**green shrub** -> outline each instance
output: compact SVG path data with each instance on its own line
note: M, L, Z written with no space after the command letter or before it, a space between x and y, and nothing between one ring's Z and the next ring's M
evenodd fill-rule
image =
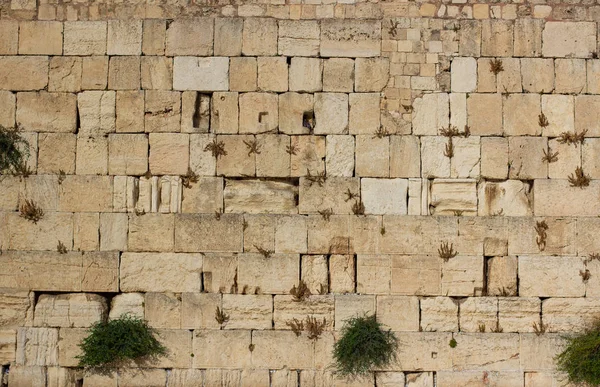
M347 320L341 332L341 338L334 344L334 357L336 372L342 376L353 378L367 375L375 368L380 368L390 364L396 358L395 351L398 345L397 339L391 330L385 331L376 319L375 314L370 316L356 317Z
M29 144L20 134L18 128L6 128L0 125L0 174L19 174L25 169L25 162L29 154Z
M600 386L600 319L594 323L592 327L584 332L566 337L567 343L565 349L556 358L558 370L566 374L568 382L576 385L589 386Z
M79 344L83 354L78 357L80 367L95 368L115 367L124 361L150 359L166 354L166 348L160 344L154 336L154 330L148 326L144 320L128 315L122 315L120 318L108 321L97 321L89 330L89 335Z

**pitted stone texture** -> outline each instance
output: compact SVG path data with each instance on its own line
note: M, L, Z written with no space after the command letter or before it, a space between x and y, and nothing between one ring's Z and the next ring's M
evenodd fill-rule
M120 288L124 291L146 291L169 292L187 292L200 291L201 287L202 254L150 253L124 253L121 259L120 272Z
M591 22L582 22L550 21L545 24L543 35L543 45L542 54L546 57L582 57L587 58L591 53L596 51L596 25Z
M229 87L228 77L229 73L229 58L225 57L212 57L202 58L196 57L183 56L174 58L173 73L173 90L219 91L227 91Z
M519 256L519 295L526 297L582 297L585 293L585 285L580 276L580 270L584 271L583 259L579 257L551 256Z
M327 57L341 56L342 57L370 57L379 55L381 48L380 42L381 36L381 22L377 20L346 20L324 19L321 24L321 45L320 50L322 56Z
M34 326L43 327L70 327L72 328L89 327L97 321L105 319L108 313L108 309L105 297L94 294L76 294L52 295L41 295L36 304L34 319Z

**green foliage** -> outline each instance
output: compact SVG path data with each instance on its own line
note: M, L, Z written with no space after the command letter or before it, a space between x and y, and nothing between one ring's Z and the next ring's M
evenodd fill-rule
M18 128L6 128L0 125L0 174L19 174L25 169L25 161L29 155L29 144L20 134Z
M336 372L342 376L353 378L367 375L370 372L375 368L380 368L390 364L396 357L395 351L398 345L397 339L393 332L383 330L381 325L376 319L375 315L351 318L346 321L341 333L341 338L335 343L333 355L334 357Z
M89 335L79 344L83 354L78 357L80 367L93 368L110 368L115 367L127 360L138 360L149 359L166 354L166 349L154 336L154 330L149 327L145 321L131 315L122 315L120 318L108 321L97 321L89 330Z
M565 338L567 342L565 349L556 357L557 369L566 374L568 382L576 385L589 386L600 386L600 320L597 320L591 328L582 333L573 335Z
M449 345L451 348L455 348L457 345L457 341L453 338L452 338L449 343Z

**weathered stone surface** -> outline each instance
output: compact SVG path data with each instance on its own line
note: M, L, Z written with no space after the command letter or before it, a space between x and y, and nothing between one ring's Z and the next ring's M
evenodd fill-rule
M257 87L257 62L255 57L234 57L230 59L230 68L229 87L231 91L256 91Z
M301 259L301 278L310 290L312 294L317 294L326 293L329 291L328 286L328 261L326 255L304 255Z
M419 331L419 318L420 314L419 305L419 301L417 297L391 296L377 296L377 320L393 331ZM399 316L398 311L403 311Z
M18 50L18 34L19 24L17 20L8 20L4 19L0 24L0 55L16 55Z
M549 332L571 332L575 331L580 332L591 326L599 312L600 306L600 302L594 298L551 298L542 301L542 316L544 324L547 324Z
M433 93L431 94L425 94L421 99L417 98L413 103L414 110L413 117L413 134L418 135L437 135L440 129L448 126L449 108L449 97L447 93Z
M272 328L273 314L273 297L269 295L224 294L222 301L222 309L231 319L224 325L225 329L244 329L263 330Z
M17 333L15 329L2 329L0 332L0 365L8 364L16 361L16 351Z
M460 179L435 179L431 186L429 205L430 207L430 213L433 215L451 215L456 211L462 211L464 215L475 214L477 210L477 200L476 183L474 180Z
M228 79L229 71L229 58L225 57L211 57L205 58L181 56L174 57L173 72L173 90L219 91L227 91L229 87Z
M125 314L130 314L139 318L144 318L145 312L144 295L141 293L122 293L115 296L111 301L109 319L116 319Z
M452 337L451 333L435 332L398 332L397 337L400 342L405 343L405 345L399 346L397 352L397 358L394 364L394 369L406 371L420 371L423 369L433 369L438 370L451 369L452 365L453 349L450 348L448 344Z
M501 333L490 335L475 333L461 333L454 336L456 337L457 345L453 352L453 368L457 370L485 370L496 371L518 369L520 360L519 343L519 334Z
M251 338L251 330L195 330L193 337L193 354L194 352L193 365L194 368L209 368L213 367L226 368L249 368L252 364L251 357L257 353L249 351L248 346L252 343L256 345L255 352L260 348L256 340L256 336L261 334L261 331L254 332L254 337ZM284 347L289 349L289 345Z
M181 127L181 93L164 90L150 90L145 92L145 100L144 119L145 131L150 133L157 132L179 132ZM179 143L186 135L174 135L173 143ZM170 140L161 136L161 140L168 142Z
M319 44L320 30L318 21L314 20L299 21L293 20L283 20L279 22L279 28L278 51L279 55L292 56L316 56L319 51Z
M22 386L43 386L47 385L47 381L46 368L39 366L24 366L16 365L12 367L11 366L12 370L8 376L7 380L11 385Z
M498 319L500 327L506 332L534 332L534 323L540 326L541 306L540 298L510 297L502 297L498 299Z
M404 179L385 179L387 180L364 178L361 181L361 197L365 206L365 213L370 214L407 214L407 199L408 180Z
M144 304L145 310L145 319L147 320L149 325L155 328L167 328L178 329L181 325L181 295L169 292L168 293L149 292L145 294Z
M265 91L284 92L288 90L288 71L289 71L286 59L283 57L257 57L258 73L258 90Z
M487 289L488 295L503 295L501 294L513 295L517 295L517 257L513 256L497 256L487 260Z
M244 20L241 18L216 18L214 21L214 54L222 56L237 56L241 55L242 45L242 33Z
M509 254L514 255L527 255L539 254L543 251L544 254L558 255L574 255L577 249L576 244L576 225L573 218L539 218L515 217L508 220L510 221L508 230L509 240ZM536 232L537 222L545 221L549 228L546 234L545 245L541 243L538 245L540 235Z
M477 82L477 62L475 58L456 58L452 61L451 74L451 86L453 92L472 92L476 90Z
M381 25L381 21L369 20L352 21L348 20L324 19L321 24L321 41L320 52L322 56L327 57L341 56L342 57L367 57L376 56L380 54Z
M513 23L509 20L498 20L488 19L482 21L482 47L481 52L482 56L492 56L503 57L512 56L513 52Z
M161 387L166 384L167 374L165 369L151 369L131 368L123 371L124 372L119 372L118 379L119 386L126 387Z
M64 22L64 55L102 55L106 54L107 44L107 22L97 21L79 21L75 22Z
M182 19L169 23L166 33L166 55L178 57L186 55L193 56L208 56L213 54L213 41L214 27L212 18L194 18L192 19ZM192 35L194 38L190 38Z
M213 293L235 293L237 290L237 278L238 260L237 255L231 254L223 254L209 253L205 255L203 265L203 278L204 290Z
M346 295L335 295L335 324L334 326L336 331L340 331L343 327L348 319L366 314L374 314L376 310L376 297L372 295L367 295L350 294Z
M387 86L389 78L389 70L390 66L388 58L357 58L355 62L355 92L378 92L383 90Z
M300 266L299 261L299 256L295 254L273 254L270 258L266 258L259 254L253 253L247 253L239 256L238 261L238 278L239 288L243 290L245 286L251 292L257 292L258 287L258 293L275 294L287 294L293 286L297 284Z
M546 57L589 57L590 53L596 51L596 26L590 22L569 22L561 21L559 22L547 22L544 27L542 53Z
M457 331L459 322L458 313L458 304L448 297L432 297L430 298L424 298L420 300L421 315L420 328L424 331L428 332L437 331Z
M146 253L124 253L121 258L120 271L120 287L122 291L155 291L172 292L201 291L202 254L188 254L162 253L158 254Z
M150 151L148 159L150 170L153 174L160 175L166 174L179 175L185 175L189 167L189 135L185 134L161 133L150 133L149 140Z
M364 294L389 294L391 281L390 262L389 256L367 255L358 255L356 263L357 279L357 292Z
M441 262L438 257L428 256L405 256L395 255L391 257L391 294L416 295L439 295L441 291Z
M499 327L501 327L498 322L498 299L494 297L469 297L460 304L460 330L463 332L492 332Z
M19 55L62 55L63 28L62 23L51 21L26 21L20 23L19 30Z
M302 216L281 216L277 218L277 222L275 226L275 236L274 243L275 251L279 253L307 253L307 224L306 217Z
M595 216L600 215L600 203L591 199L592 195L597 191L599 186L595 180L592 180L589 187L583 189L571 186L568 180L562 179L545 180L541 179L534 182L533 193L535 198L534 205L534 213L539 216Z
M215 312L217 307L221 307L221 295L213 293L186 293L181 294L181 329L218 329L219 325L215 319ZM206 270L207 259L205 259L204 269ZM205 287L205 291L211 291L212 289Z
M239 100L239 113L240 117L239 128L239 133L256 133L275 132L278 126L278 98L276 94L266 93L245 93L240 95Z
M36 304L33 325L39 327L58 327L83 328L88 327L97 321L105 319L108 313L108 309L105 297L94 294L65 294L63 295L41 295Z
M326 325L326 330L332 329L334 322L334 297L331 295L320 295L317 292L302 301L295 301L292 296L288 295L274 296L273 320L275 329L291 330L291 326L285 324L295 319L303 321L310 315L320 321L325 319Z
M33 293L25 290L3 288L0 294L0 322L1 329L14 328L21 326L30 325L33 318L33 308L34 302Z
M324 61L323 74L323 91L334 92L352 92L354 89L354 60L347 58L331 58Z
M242 54L245 56L270 56L277 55L277 44L278 28L276 19L256 18L246 18L244 22L242 38Z
M348 293L353 291L355 287L354 279L355 277L355 271L354 260L352 256L338 255L331 255L329 261L329 291L333 293Z
M509 371L491 371L484 370L480 371L441 371L437 373L438 384L446 386L482 386L486 385L495 386L517 386L522 387L524 375L523 372L511 370Z
M340 93L316 93L314 100L314 119L316 123L314 130L314 134L348 134L348 118L349 104L347 95Z
M253 333L252 342L256 346L252 354L252 362L254 367L259 368L281 368L285 367L294 368L311 368L313 363L314 355L312 348L313 344L312 341L305 337L296 337L294 333L290 331L257 331Z
M327 179L320 185L305 178L301 178L299 194L299 212L316 214L320 211L325 211L329 209L335 214L352 214L352 202L343 199L345 197L336 193L349 191L357 194L360 190L360 179L352 178L332 177Z
M175 217L175 251L188 252L241 252L243 244L243 231L242 216L237 214L223 214L217 220L214 214L208 215L192 215L182 214Z
M582 297L585 292L585 285L581 278L579 271L584 269L582 258L578 257L550 256L519 256L519 295L525 297Z
M77 115L76 112L76 98L74 94L58 93L36 92L18 93L17 115L16 116L17 122L29 131L46 132L75 132Z
M564 349L566 343L563 336L552 334L546 334L538 336L537 334L523 334L521 337L521 369L526 370L542 370L555 371L556 363L555 357ZM560 380L564 383L563 375L557 375ZM558 385L561 383L552 383L547 385Z
M58 329L50 328L19 328L17 331L17 353L16 362L19 365L34 366L51 366L58 365Z
M532 216L532 200L530 192L531 188L529 184L518 180L509 180L501 183L491 182L485 182L479 186L478 193L479 202L478 205L478 214L481 216L488 216L501 214L505 216Z
M600 126L598 122L598 114L597 109L600 104L600 96L592 95L577 95L575 98L575 132L580 133L584 130L588 130L587 136L598 136L600 132Z

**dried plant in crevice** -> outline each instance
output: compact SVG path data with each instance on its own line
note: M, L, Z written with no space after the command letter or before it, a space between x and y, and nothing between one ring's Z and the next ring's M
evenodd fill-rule
M470 136L470 127L466 125L465 124L463 132L459 131L457 127L450 124L447 128L441 128L438 133L442 136L450 138L455 137L462 137L466 138Z
M315 340L319 338L323 331L326 326L326 320L324 317L322 321L320 321L313 316L307 316L306 321L305 328L308 334L308 339Z
M500 72L504 71L503 64L501 60L496 58L489 60L490 68L490 72L494 74L494 75L498 75Z
M402 106L406 113L412 113L414 109L413 105L412 104L408 105L406 105L402 104Z
M537 221L536 223L535 230L537 234L536 239L536 244L537 244L540 251L544 251L546 247L547 237L547 231L549 228L545 220L541 220L543 221Z
M325 171L319 171L316 175L312 175L310 171L310 170L307 169L307 174L305 177L309 184L309 186L311 186L315 183L322 187L326 180L326 176Z
M498 292L499 296L504 297L512 297L516 295L515 293L515 289L511 286L507 287L503 287L498 289Z
M274 251L269 249L265 249L259 246L255 245L253 245L261 255L265 258L270 258L274 253Z
M456 257L459 253L453 249L453 244L449 244L448 242L442 242L439 249L438 250L439 257L443 259L446 263L449 259Z
M243 219L242 224L242 228L244 232L247 229L249 225L246 219Z
M541 317L540 318L539 324L535 322L532 325L534 332L537 336L541 336L541 335L545 334L548 327L548 325L543 323Z
M365 208L364 203L360 200L355 200L351 208L354 215L358 216L365 215Z
M333 213L333 209L331 208L330 208L323 210L319 210L318 212L326 222L330 220L330 217Z
M35 224L44 217L44 211L37 204L31 200L26 199L25 202L20 205L19 209L20 213L20 217L27 219Z
M559 152L557 151L553 153L551 147L550 149L549 147L547 152L546 149L543 149L543 153L544 155L541 160L549 163L552 163L558 161L558 156Z
M326 286L321 283L320 285L319 283L319 292L318 290L319 295L324 295L328 293L328 290Z
M388 30L389 35L393 38L396 38L397 36L398 31L397 30L399 26L399 22L398 21L390 20L390 26Z
M28 177L34 173L29 167L27 164L23 163L16 166L14 171L13 174L14 176L18 176L23 178L27 178Z
M382 139L382 138L390 136L392 134L386 129L382 127L384 126L380 126L375 132L373 137L371 138L376 139L374 138Z
M20 127L7 128L1 125L0 126L0 175L7 174L19 175L23 170L27 171L26 160L29 155L29 144L22 136L20 132Z
M294 318L291 320L286 321L286 326L290 327L294 334L298 337L299 337L304 329L304 322L301 320L296 319L298 318Z
M445 147L444 154L446 157L450 158L454 157L454 148L453 141L452 137L448 137L448 142Z
M306 300L312 294L306 283L302 280L300 280L299 284L296 288L295 284L290 291L290 293L293 297L293 301L300 302Z
M248 149L248 156L250 156L253 154L261 154L260 147L260 145L256 139L254 139L250 141L243 141L246 146Z
M227 314L217 306L216 309L215 314L215 318L216 322L220 325L222 330L224 324L225 324L229 321L230 317L228 314Z
M186 175L181 175L182 183L183 187L188 188L188 189L192 187L192 184L196 183L199 181L199 177L189 166Z
M583 270L580 270L579 273L580 277L581 275L582 281L583 283L587 284L588 280L591 278L591 274L589 270L587 269Z
M61 185L64 181L66 178L66 174L64 170L60 169L59 171L58 178L58 184Z
M380 229L380 235L382 235L382 236L386 234L386 230L385 226L381 226Z
M503 332L503 328L499 325L499 321L497 320L496 319L496 323L494 328L491 328L491 332L494 333L501 333Z
M486 329L486 325L484 324L479 324L478 327L478 332L481 333L485 333Z
M57 252L59 252L61 254L67 254L67 249L65 245L59 239L57 246Z
M291 155L296 155L297 153L297 147L293 144L286 146L286 152Z
M558 138L557 139L558 142L562 144L573 145L575 145L576 148L578 144L583 144L585 140L585 134L586 136L588 130L586 129L579 133L573 132L562 132Z
M541 112L538 116L538 125L543 128L545 128L549 126L549 122L547 119L547 118L543 112Z
M220 221L221 219L222 214L221 209L217 209L214 214L215 220Z
M458 217L463 216L464 212L464 210L453 210L453 215Z
M213 156L217 159L220 157L225 156L227 155L227 151L225 149L225 143L221 141L218 141L217 138L214 138L213 141L206 145L204 149L205 152L211 152Z
M600 254L596 253L593 253L588 255L588 256L589 257L584 260L584 264L586 265L591 262L595 260L600 261Z
M578 187L582 189L589 186L591 179L589 175L586 175L583 171L582 167L577 167L574 173L568 176L568 180L572 188L573 187Z
M346 202L347 202L351 200L359 197L359 195L355 193L351 192L350 188L349 187L345 193L346 197L347 198L343 200Z

